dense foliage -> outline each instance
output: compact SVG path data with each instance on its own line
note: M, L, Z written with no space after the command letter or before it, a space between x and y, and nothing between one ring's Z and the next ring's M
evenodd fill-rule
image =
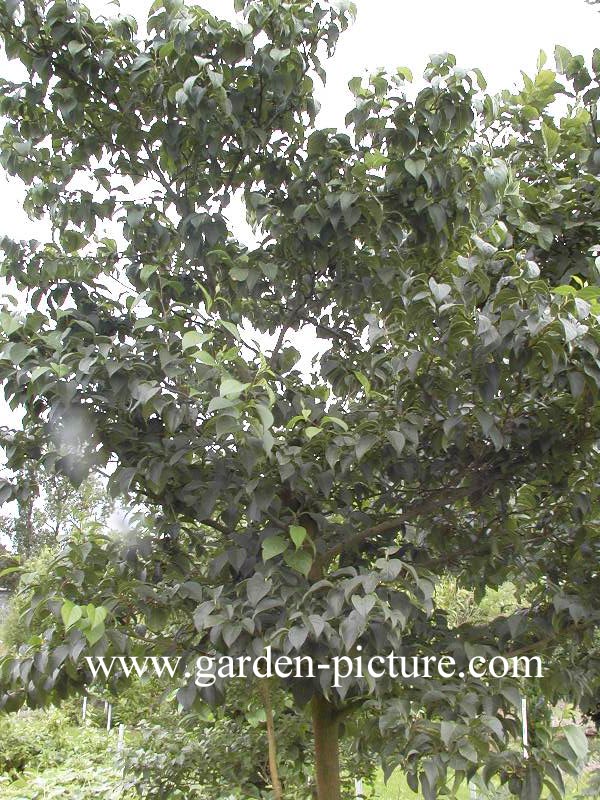
M50 221L54 237L46 242L3 240L3 275L29 299L26 315L4 310L0 374L9 403L25 408L24 428L8 447L8 465L18 471L32 458L79 483L89 472L109 470L111 489L159 510L155 528L125 544L92 533L63 552L53 580L39 590L31 613L44 621L44 635L2 663L5 708L44 703L88 683L84 654L179 653L189 665L201 651L256 656L270 643L277 654L309 653L321 662L345 654L450 654L463 666L472 655L542 653L552 665L540 686L548 700L589 694L599 671L582 657L599 621L598 448L600 361L598 234L600 149L597 132L600 50L590 64L557 47L555 72L541 58L538 73L516 94L488 97L481 72L460 70L450 54L433 57L416 91L406 69L349 81L357 102L346 118L348 131L316 129L313 83L353 11L349 3L237 1L244 15L235 26L177 1L153 4L146 38L136 38L134 20L94 18L80 3L4 0L0 6L0 28L7 54L25 64L30 80L2 83L1 111L9 120L0 139L0 163L27 184L26 211ZM509 745L520 729L516 680L348 680L338 689L324 670L316 678L283 683L300 707L312 703L318 800L339 799L338 737L345 734L377 753L388 773L401 764L412 787L433 799L452 773L459 784L481 769L525 800L538 800L544 786L556 796L583 749L576 733L557 744L541 732L526 761ZM510 579L518 586L518 609L489 621L452 626L433 598L436 576L446 572L481 596ZM235 239L226 212L239 189L257 240L250 247ZM226 681L198 690L191 679L177 694L183 708L223 702ZM306 374L297 368L299 335L313 330L329 347ZM18 496L20 487L5 483L4 499ZM564 108L560 120L550 112L557 99Z
M102 729L92 727L82 728L75 725L73 717L62 709L48 712L29 712L0 719L0 735L2 739L2 751L0 755L0 793L5 800L94 800L99 797L108 800L134 800L135 794L124 790L120 774L115 761L114 740L108 739Z

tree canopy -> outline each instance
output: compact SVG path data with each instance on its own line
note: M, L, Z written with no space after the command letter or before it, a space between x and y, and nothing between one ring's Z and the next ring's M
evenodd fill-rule
M236 25L179 2L155 2L141 38L132 18L95 18L79 3L2 0L0 30L8 56L22 61L29 79L1 82L0 111L8 120L0 139L0 164L27 185L25 208L32 217L49 219L53 236L44 242L3 240L2 275L27 298L27 313L4 308L0 374L10 406L25 408L24 427L12 440L7 463L17 471L31 458L78 483L90 472L106 472L113 493L129 496L159 512L154 531L127 544L93 535L66 552L56 587L40 598L34 613L48 620L47 633L2 663L6 708L39 703L89 681L82 655L169 649L192 661L199 652L259 655L269 643L277 653L309 653L322 662L338 654L452 654L462 666L474 654L544 654L553 665L542 682L546 696L579 699L593 690L598 671L582 655L591 644L599 616L598 447L600 360L598 229L600 50L590 63L558 46L553 70L541 55L538 72L515 93L490 96L481 71L460 69L451 54L434 55L414 88L408 68L349 81L355 100L343 130L318 128L314 85L353 13L352 4L316 0L236 2ZM526 762L509 744L519 730L517 681L508 679L395 681L352 678L336 689L324 670L315 679L283 682L300 706L312 702L318 800L340 798L337 737L350 730L378 754L388 772L401 763L413 787L434 799L451 771L459 782L483 767L525 800L540 798L543 784L558 797L564 769L580 754L576 738L558 747L541 736ZM436 575L450 573L479 594L512 578L519 586L519 610L484 624L452 627L434 597ZM235 192L240 193L256 239L245 244L235 237L228 209ZM221 701L226 681L199 689L190 681L178 694L182 706ZM309 331L328 345L308 372L297 367ZM69 625L60 611L64 600L93 608ZM352 715L366 712L364 728L352 731ZM17 497L20 488L6 481L3 498Z

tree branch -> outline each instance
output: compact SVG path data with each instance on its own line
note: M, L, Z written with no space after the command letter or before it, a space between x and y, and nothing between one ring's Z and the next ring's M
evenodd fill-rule
M319 560L325 567L338 555L348 550L354 549L364 542L386 533L396 532L401 529L404 524L423 514L438 510L449 502L453 502L459 499L469 496L473 491L472 487L457 487L452 489L445 489L433 495L426 500L408 507L404 513L383 521L358 533L326 551Z

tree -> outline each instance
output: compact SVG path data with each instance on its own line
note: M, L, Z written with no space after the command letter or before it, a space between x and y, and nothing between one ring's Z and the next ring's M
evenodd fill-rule
M89 478L76 489L66 477L55 473L49 473L34 462L28 461L16 474L14 484L17 505L16 514L0 515L0 530L9 541L14 550L25 560L37 555L45 547L55 547L60 536L67 536L74 527L83 527L94 521L103 521L106 525L113 509L111 499L98 479ZM8 488L10 481L6 480L3 485Z
M17 573L19 570L18 562L14 555L8 551L6 547L0 543L0 589L5 590L12 590L16 584L17 580Z
M62 596L49 589L33 613L54 620L44 641L31 639L30 651L4 660L5 707L42 703L89 681L81 654L124 653L159 646L192 662L200 652L258 656L268 644L276 654L310 653L320 663L337 656L452 654L461 669L472 655L566 652L541 683L547 698L582 695L591 675L566 680L569 656L591 641L598 622L597 427L599 419L598 148L596 111L600 51L594 51L593 78L583 59L557 48L557 74L543 64L517 95L487 96L481 72L460 70L451 55L432 56L419 92L407 91L408 69L349 81L357 102L346 118L349 132L315 128L314 80L353 12L350 3L237 1L243 17L235 26L177 1L153 4L146 39L137 39L132 18L94 19L82 4L8 1L0 5L0 28L8 55L26 65L29 81L3 83L1 111L9 120L0 142L0 163L28 185L26 208L34 218L47 214L55 234L48 243L4 241L3 273L30 301L27 315L4 312L0 373L11 405L25 409L24 430L8 457L13 469L42 452L44 463L75 481L110 464L112 489L161 510L153 534L124 548L93 537L69 550L58 578ZM350 678L337 687L326 669L315 677L281 682L300 705L311 704L318 800L340 798L339 736L351 733L390 770L402 764L411 786L432 799L452 771L458 784L482 767L526 800L540 797L543 783L557 796L565 768L583 752L575 733L557 747L540 735L526 762L509 744L519 730L517 680ZM511 578L519 588L518 611L481 624L452 627L432 599L436 576L446 572L480 596ZM226 212L234 193L241 192L257 242L248 247L235 239ZM308 376L298 370L298 334L312 330L329 345ZM221 701L226 680L200 689L190 679L177 695L182 706ZM548 109L557 97L568 100L564 118L557 122ZM108 221L118 224L119 236L108 236Z

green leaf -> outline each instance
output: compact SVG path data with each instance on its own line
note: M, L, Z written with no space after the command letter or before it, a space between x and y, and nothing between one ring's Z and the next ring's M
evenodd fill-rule
M539 244L544 250L549 250L553 243L554 239L554 233L550 227L546 226L542 226L537 233L536 237Z
M358 611L354 610L342 621L340 628L340 633L347 651L351 650L359 636L364 632L366 625L366 620Z
M274 438L269 430L264 430L262 437L262 445L265 452L268 456L271 452L275 443Z
M473 235L471 239L481 254L486 257L490 258L498 252L498 248L482 239L478 235Z
M544 50L540 50L539 53L536 65L537 70L540 71L542 70L544 66L547 62L547 55Z
M86 607L87 618L92 628L101 625L104 621L109 611L103 606L96 607L92 604L88 604Z
M364 159L364 163L367 169L378 169L383 166L389 162L389 158L384 155L378 151L371 151L365 155Z
M0 315L0 325L3 331L9 336L18 330L23 327L23 321L19 318L9 313L3 312Z
M193 353L193 357L198 361L212 367L217 366L217 364L215 360L211 354L202 350L198 350Z
M484 92L487 87L487 82L482 72L478 67L472 70L476 76L477 80L477 84L479 88Z
M143 267L140 272L140 278L143 283L147 283L149 278L158 270L158 264L150 264Z
M131 67L131 71L139 71L152 65L152 57L147 54L139 54L134 60Z
M23 566L15 566L11 567L8 567L0 570L0 578L23 571Z
M386 435L396 451L397 455L401 455L404 449L406 442L406 438L401 432L394 430L386 432Z
M82 608L68 600L65 600L61 608L61 616L66 629L70 628L78 622L82 618L83 614Z
M407 158L404 162L405 167L407 171L411 174L413 178L417 179L421 176L425 169L427 162L423 159L417 159Z
M241 22L236 25L236 26L240 33L245 39L251 37L254 32L254 28L250 24Z
M352 206L359 197L357 193L347 191L343 191L340 196L340 206L343 212Z
M322 432L322 429L318 427L313 426L309 426L304 430L305 434L309 440L310 440Z
M287 550L284 555L284 560L291 568L307 577L312 566L313 560L309 553L305 550L299 550L293 551Z
M306 215L311 206L308 204L299 204L294 210L293 214L293 218L295 222L300 222Z
M567 375L572 395L576 398L581 396L584 390L585 386L585 377L583 373L579 372L569 372Z
M372 594L362 597L358 595L353 595L351 599L352 604L361 616L366 619L376 603L377 597Z
M288 549L288 544L281 535L274 535L265 539L262 543L263 560L266 561L279 555Z
M520 708L521 702L521 695L518 689L514 686L506 685L499 688L499 692L516 708Z
M448 748L451 740L454 733L458 728L457 723L449 721L442 721L440 728L440 735L443 742L446 748Z
M582 727L575 725L569 725L561 729L564 734L571 748L578 760L583 761L587 758L588 750L588 743L586 735Z
M582 325L575 320L565 318L561 318L561 322L565 333L566 342L569 343L573 341L583 334L587 330L586 326Z
M265 430L267 430L271 428L274 422L274 418L272 413L269 408L262 404L257 404L256 410Z
M536 768L532 766L528 766L526 771L520 795L520 800L537 800L541 797L542 785L542 777Z
M73 230L64 230L60 235L60 240L62 245L66 252L73 253L82 248L87 243L87 239L81 232Z
M160 392L160 387L156 384L149 382L140 382L132 393L137 400L139 405L143 405L147 403Z
M565 74L571 61L572 61L573 57L570 51L563 46L557 45L554 52L557 70L560 74Z
M229 409L237 409L234 400L226 397L218 396L212 398L209 403L207 410L210 414L211 413L218 410Z
M322 418L323 423L327 422L331 422L338 427L346 432L350 429L349 428L348 424L343 420L337 417L327 415Z
M502 159L495 158L490 166L486 167L484 174L486 182L495 189L500 189L504 187L508 181L509 173L507 165Z
M291 51L289 48L281 49L275 47L270 49L270 54L271 58L277 63L279 63L290 55Z
M103 623L99 623L99 624L85 630L84 634L89 644L93 646L96 643L101 639L105 632L105 627Z
M269 593L272 587L272 581L269 579L265 579L263 575L257 573L248 580L246 586L246 590L249 601L253 607L256 607L261 600Z
M371 394L371 384L367 377L363 373L359 371L355 371L354 374L361 384L364 390L367 397Z
M79 42L75 40L71 40L68 44L68 49L71 55L74 56L80 52L86 49L86 44L82 42Z
M247 383L242 383L232 377L222 378L220 389L221 396L231 396L238 397L251 384Z
M362 80L360 76L355 76L348 82L348 86L351 92L355 96L359 96L362 90Z
M187 711L192 707L197 694L197 688L194 682L192 681L185 686L178 689L176 695L177 701L183 710Z
M241 342L242 340L237 325L227 320L222 319L218 320L220 325L233 335L236 340Z
M291 525L289 529L290 535L297 549L301 547L307 536L308 535L306 530L304 527L296 525Z
M218 88L222 87L224 81L224 77L222 73L217 72L207 67L207 74L211 83L214 88Z
M196 581L190 580L182 582L179 592L185 597L193 599L198 602L202 601L204 599L204 595L202 585Z
M22 4L23 0L6 0L6 8L8 15L12 18L15 16L16 12L21 4Z
M437 204L433 204L427 207L428 214L431 218L435 228L438 233L442 231L445 228L447 219L446 214L441 205Z
M70 372L70 368L65 364L59 364L51 361L50 367L53 372L60 378L66 377ZM13 360L15 360L15 363L18 363L14 357L13 355ZM13 351L11 349L11 356Z
M555 128L543 121L542 124L541 129L547 157L552 159L556 154L560 145L561 135Z
M182 339L182 350L185 351L193 347L199 347L206 342L212 339L213 334L202 333L195 331L192 331L185 333Z
M372 434L369 434L361 437L355 447L355 450L357 458L360 461L363 457L374 445L378 441L378 437Z
M429 282L429 287L434 298L438 304L442 303L449 297L451 290L451 286L444 283L438 284L433 277L430 277Z
M248 277L249 273L249 269L247 268L234 267L229 270L229 275L232 280L239 281L245 281Z

